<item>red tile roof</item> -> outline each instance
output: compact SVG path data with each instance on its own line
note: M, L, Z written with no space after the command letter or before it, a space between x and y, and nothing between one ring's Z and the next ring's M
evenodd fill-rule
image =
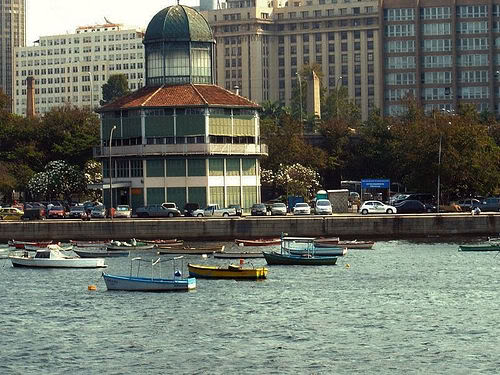
M230 107L259 108L259 105L245 98L225 89L215 85L189 84L166 86L147 86L104 106L99 109L100 113L111 110L130 109L144 107L189 107L193 106L214 107Z

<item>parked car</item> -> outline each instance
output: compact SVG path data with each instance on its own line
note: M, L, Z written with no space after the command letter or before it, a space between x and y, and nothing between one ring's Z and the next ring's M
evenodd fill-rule
M310 215L311 213L310 207L308 203L297 203L293 209L293 214L296 215Z
M52 206L51 208L49 204L49 208L47 212L47 217L50 218L60 219L65 218L66 214L65 215L65 210L63 206Z
M479 205L481 201L475 198L470 198L468 199L462 199L456 202L460 207L463 211L471 211L471 207Z
M22 217L20 218L23 220L45 220L46 218L46 210L44 206L42 204L42 207L38 207L26 208Z
M114 213L114 216L112 217L119 218L131 218L132 211L130 206L128 205L118 205Z
M24 212L17 208L13 207L2 207L4 208L0 208L0 220L20 220L24 214Z
M271 207L271 214L272 216L279 215L286 215L287 213L287 208L285 204L280 202L276 202L278 203L273 203Z
M85 214L85 210L83 205L77 205L79 206L74 206L70 207L70 210L68 216L70 218L74 218L81 219L83 214L84 216Z
M97 205L99 206L94 206L91 210L90 216L92 217L90 218L105 218L106 216L106 210L105 206L101 205Z
M184 207L184 216L191 217L196 216L192 213L200 208L199 204L197 203L186 203Z
M229 207L227 208L234 208L236 211L236 216L240 216L241 218L242 214L242 209L240 205L238 204L232 204L227 206Z
M387 205L379 201L365 201L360 208L360 210L361 214L365 215L369 213L386 213L390 214L393 213L397 213L397 211L396 207L389 205Z
M394 205L397 209L397 213L423 213L428 212L426 207L422 202L415 200L406 200Z
M177 207L176 203L172 202L164 202L166 203L162 203L162 207L164 207L168 211L167 215L168 217L181 216L181 212L180 211Z
M225 217L232 216L236 216L236 209L232 208L225 208L221 207L217 204L210 204L204 209L203 216L220 216Z
M141 218L156 217L169 217L180 216L180 211L176 209L169 207L164 207L165 203L163 204L154 204L141 207L137 208L136 212L137 216Z
M315 208L315 213L319 215L331 215L333 212L331 202L327 199L319 199L316 201Z
M425 204L426 203L434 203L435 199L434 195L429 193L408 193L395 200L393 200L392 204L395 205L405 200L417 200Z
M474 208L478 207L481 211L482 212L500 212L500 197L488 197L482 201L478 204L474 204L473 207Z
M257 204L253 204L251 208L251 215L254 216L266 216L267 214L267 208L265 204L261 203L255 203Z

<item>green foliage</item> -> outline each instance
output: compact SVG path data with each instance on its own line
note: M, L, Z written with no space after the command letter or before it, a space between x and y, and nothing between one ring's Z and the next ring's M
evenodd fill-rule
M272 184L280 187L281 191L287 195L293 195L305 197L307 199L313 198L315 193L320 187L319 174L313 169L305 167L299 163L296 163L292 165L280 165L277 171L275 172L271 170L261 170L261 178L263 183Z
M128 82L127 78L125 74L114 74L109 77L107 82L102 87L103 99L100 104L103 105L110 103L119 98L130 93L130 91L128 88Z

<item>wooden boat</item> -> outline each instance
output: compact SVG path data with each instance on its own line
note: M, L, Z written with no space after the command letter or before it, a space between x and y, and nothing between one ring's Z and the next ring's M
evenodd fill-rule
M279 238L273 238L271 239L257 239L253 240L239 239L235 239L235 243L239 245L240 246L265 246L276 245L281 243L281 239Z
M340 240L342 241L338 241L335 245L345 248L350 249L372 249L374 245L374 241L367 241L351 240L353 241L345 240ZM318 240L315 240L315 243L316 247L326 247L331 246L333 245L326 242L318 242Z
M487 243L487 244L467 245L460 245L459 247L459 251L476 251L480 252L491 251L500 251L500 243L497 244L493 243Z
M83 248L86 247L97 248L101 248L106 246L111 243L109 242L111 241L80 241L70 240L70 243L77 247Z
M128 251L97 251L81 250L77 250L75 249L73 250L79 257L84 258L95 258L116 257L128 257L130 252Z
M226 252L222 253L214 253L213 256L214 258L231 259L236 259L257 258L263 258L264 256L262 252Z
M109 251L126 251L124 250L133 251L137 251L150 250L156 247L156 245L142 242L139 242L134 239L133 238L130 242L112 241L106 246L106 250Z
M340 239L339 237L321 237L315 239L315 244L321 244L336 245L339 243Z
M8 240L8 245L16 248L17 249L25 249L26 245L39 247L40 248L44 248L53 243L53 241L35 241L37 242L29 241L22 241L10 240L9 242Z
M162 260L160 257L156 260L147 261L140 258L135 258L131 260L131 270L129 276L114 275L103 273L102 275L105 281L108 290L131 291L156 292L188 291L196 288L196 278L182 278L180 271L175 270L175 260L183 258L178 256L178 258L166 259ZM167 262L169 261L173 261L174 273L174 278L162 278L161 273L159 277L154 277L153 273L153 269L155 265L161 266L161 262ZM151 277L139 276L140 262L147 262L151 264ZM132 275L132 266L135 261L138 265L136 277Z
M181 247L183 248L175 247L168 248L163 246L157 253L158 255L173 254L191 254L195 255L204 254L220 253L224 251L225 247L224 245L219 246L209 247Z
M176 245L183 244L184 241L183 240L173 239L161 239L149 240L139 239L138 241L147 243L151 244L160 245Z
M9 257L14 267L52 268L100 268L107 267L103 258L98 258L86 259L78 257L64 255L58 250L54 250L50 249L41 249L37 250L34 256L29 255L28 251L25 251L21 256L17 255L13 255Z
M183 247L184 246L184 242L183 240L179 240L176 242L161 244L156 244L155 246L160 249L167 249Z
M268 265L335 265L338 258L334 256L328 256L296 255L283 253L273 252L263 252L264 257Z
M331 247L321 247L305 248L301 249L297 248L286 248L286 251L293 255L298 255L305 256L313 253L318 256L343 256L347 254L347 248L338 247L334 247L330 246Z
M230 265L225 267L214 265L204 265L188 264L189 273L191 277L221 279L246 279L250 280L263 279L267 278L268 269L264 267L252 268L245 268L240 265Z
M50 244L46 246L42 247L25 244L25 250L32 251L36 251L42 249L50 249L62 251L69 251L73 250L73 245L65 245L63 246L59 243L55 244Z

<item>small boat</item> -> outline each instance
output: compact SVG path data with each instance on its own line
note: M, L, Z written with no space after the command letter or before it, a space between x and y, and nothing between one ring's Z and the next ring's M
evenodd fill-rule
M176 270L175 261L183 257L176 257L178 258L152 260L150 261L139 258L135 258L131 260L130 275L128 276L113 275L104 273L102 275L105 281L108 290L131 291L155 292L188 291L196 288L196 278L182 278L182 275L180 271ZM160 277L154 277L153 272L155 266L161 267L161 262L173 261L174 274L174 278L161 278L161 268L160 271ZM140 262L146 262L151 264L151 277L143 277L139 276ZM138 264L136 276L131 275L134 261Z
M349 249L372 249L374 245L374 241L345 240L341 240L334 244L337 246ZM318 241L316 238L315 242L315 246L319 248L320 247L327 247L332 246L332 243Z
M214 253L213 256L214 258L231 259L236 259L257 258L263 258L264 256L262 252L226 252L222 253Z
M338 247L334 247L330 246L331 247L322 247L304 248L300 249L296 248L285 248L289 253L293 255L300 255L302 256L313 253L318 256L343 256L347 254L347 248Z
M459 247L459 251L476 251L480 252L491 251L500 251L500 243L497 244L493 243L487 243L487 244L467 245L460 245Z
M26 245L39 247L40 248L44 248L53 243L53 241L22 241L10 240L9 242L8 240L8 245L17 249L25 249Z
M184 242L183 240L179 240L176 242L155 244L156 247L160 249L167 249L183 247L184 246Z
M336 245L339 243L340 239L339 237L321 237L315 239L315 244L321 244Z
M77 247L84 248L82 247L100 248L104 247L109 244L110 244L110 241L80 241L70 240L70 243Z
M95 258L116 257L128 257L130 252L128 251L118 251L120 250L112 251L97 251L81 250L77 250L75 249L73 250L79 257L84 258Z
M130 242L112 241L106 246L106 250L109 251L126 251L124 250L133 251L137 251L150 250L156 247L156 245L142 242L139 242L134 239L133 238Z
M224 251L225 247L224 244L220 246L208 247L181 247L183 248L175 247L168 248L166 247L161 247L157 253L158 255L173 254L191 254L195 255L204 254L220 253Z
M183 243L183 240L173 239L158 239L152 240L138 239L139 242L143 242L152 244L161 245Z
M253 240L241 239L235 239L235 243L239 245L240 246L265 246L276 245L281 243L281 239L279 238L273 238L271 239L257 239Z
M50 248L37 250L34 256L29 255L28 251L25 251L21 256L17 255L13 255L9 257L14 267L54 268L102 268L107 267L103 258L84 259L84 258L63 255L58 249L52 249Z
M252 268L245 268L240 265L230 265L225 267L214 265L204 265L188 264L189 273L191 277L221 279L248 279L250 280L263 279L267 278L268 269L264 267Z
M73 244L61 246L61 244L60 243L54 244L55 243L42 247L25 244L25 250L32 251L36 251L40 249L50 249L62 251L69 251L73 250Z

